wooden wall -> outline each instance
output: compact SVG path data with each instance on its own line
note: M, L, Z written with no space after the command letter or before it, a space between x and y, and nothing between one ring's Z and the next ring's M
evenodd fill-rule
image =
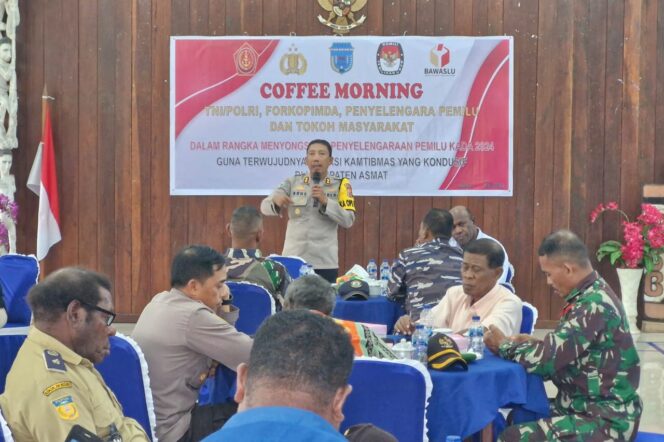
M568 226L584 237L592 248L618 234L618 221L609 216L602 225L589 226L586 218L598 202L616 200L632 214L637 210L643 183L664 182L664 0L369 0L366 10L367 22L354 33L381 35L514 35L515 43L514 198L358 198L358 222L341 236L341 268L373 258L393 258L398 250L412 245L420 219L430 207L470 206L483 230L503 241L515 266L518 294L538 307L542 319L557 319L562 301L551 296L537 265L536 250L541 238L554 229ZM322 11L315 0L33 0L20 2L22 16L17 45L20 106L19 133L20 147L14 158L17 183L25 183L40 136L40 95L45 82L55 99L53 110L55 142L59 176L63 241L54 247L43 264L44 273L65 265L80 264L109 274L114 281L116 307L126 321L135 318L153 294L168 287L170 258L177 249L188 243L206 243L222 249L229 244L223 230L233 209L241 204L259 204L259 197L169 197L169 160L169 35L306 35L331 34L315 18ZM21 185L16 197L21 207L18 246L21 252L35 251L37 198ZM284 220L268 219L264 251L280 251L285 230ZM612 270L603 264L600 268L610 281L615 281Z

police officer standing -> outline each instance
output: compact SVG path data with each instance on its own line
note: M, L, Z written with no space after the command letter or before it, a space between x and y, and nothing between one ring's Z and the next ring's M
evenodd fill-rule
M346 178L340 179L328 175L328 170L333 161L331 144L327 141L318 139L310 142L307 148L306 164L310 172L306 175L298 175L288 178L270 195L261 202L261 212L267 216L281 216L287 209L289 218L282 255L301 257L314 267L315 271L330 282L335 282L338 272L338 244L337 231L339 225L345 228L351 227L355 219L355 208L351 185Z

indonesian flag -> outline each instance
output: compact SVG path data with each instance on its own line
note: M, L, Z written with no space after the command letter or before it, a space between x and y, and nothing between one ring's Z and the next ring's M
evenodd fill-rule
M27 187L40 197L39 206L36 256L39 261L45 258L51 246L61 240L58 191L52 130L49 105L46 101L47 97L42 97L44 101L43 111L44 115L42 139L38 147L37 153L29 175Z

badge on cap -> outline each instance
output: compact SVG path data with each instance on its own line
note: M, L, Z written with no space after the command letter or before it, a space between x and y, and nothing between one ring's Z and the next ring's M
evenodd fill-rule
M78 419L79 415L77 407L71 396L65 396L56 400L52 401L53 406L55 407L59 417L64 420L73 420Z
M62 372L66 372L67 369L61 356L58 352L51 350L44 350L43 356L44 358L46 369L50 371Z
M358 288L362 286L362 282L359 280L351 280L350 283L351 287L356 288Z

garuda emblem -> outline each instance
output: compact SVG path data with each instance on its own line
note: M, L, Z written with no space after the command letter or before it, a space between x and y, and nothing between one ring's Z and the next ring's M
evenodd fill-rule
M333 29L336 34L345 34L356 27L360 25L366 20L366 16L364 15L357 19L353 15L366 5L367 0L318 0L319 5L330 13L326 19L322 15L318 15L318 20L323 24Z

